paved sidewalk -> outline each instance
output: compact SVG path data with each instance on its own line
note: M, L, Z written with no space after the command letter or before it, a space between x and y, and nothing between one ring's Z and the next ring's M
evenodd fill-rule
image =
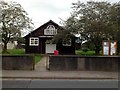
M47 71L46 68L45 64L46 62L46 57L44 57L39 61L41 62L38 62L35 66L35 71Z
M40 79L118 79L118 72L111 72L95 71L52 71L46 70L45 63L45 59L47 58L43 57L41 61L35 66L35 70L31 71L14 70L2 70L2 78L25 78Z

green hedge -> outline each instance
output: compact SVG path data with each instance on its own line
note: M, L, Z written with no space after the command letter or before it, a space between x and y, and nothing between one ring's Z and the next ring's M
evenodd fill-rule
M94 56L95 55L95 51L86 51L80 50L76 50L76 54L78 55L87 56Z

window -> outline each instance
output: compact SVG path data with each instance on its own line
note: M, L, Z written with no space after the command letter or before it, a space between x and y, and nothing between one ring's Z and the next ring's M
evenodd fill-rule
M57 33L57 29L54 29L56 28L52 25L49 25L44 31L44 35L56 35Z
M83 41L79 38L78 38L74 41L77 43L81 43Z
M68 40L63 40L62 45L65 46L71 46L71 39L66 39Z
M30 46L38 46L39 44L39 38L35 38L33 37L31 38L30 39Z

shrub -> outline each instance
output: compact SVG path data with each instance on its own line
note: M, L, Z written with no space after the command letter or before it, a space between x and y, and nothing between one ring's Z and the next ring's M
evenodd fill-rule
M83 52L86 52L90 49L87 48L82 49Z

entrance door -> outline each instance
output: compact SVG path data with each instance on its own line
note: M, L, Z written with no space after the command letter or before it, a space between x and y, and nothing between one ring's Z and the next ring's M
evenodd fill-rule
M56 44L46 44L46 53L52 53L50 54L54 53L54 50L56 50Z

